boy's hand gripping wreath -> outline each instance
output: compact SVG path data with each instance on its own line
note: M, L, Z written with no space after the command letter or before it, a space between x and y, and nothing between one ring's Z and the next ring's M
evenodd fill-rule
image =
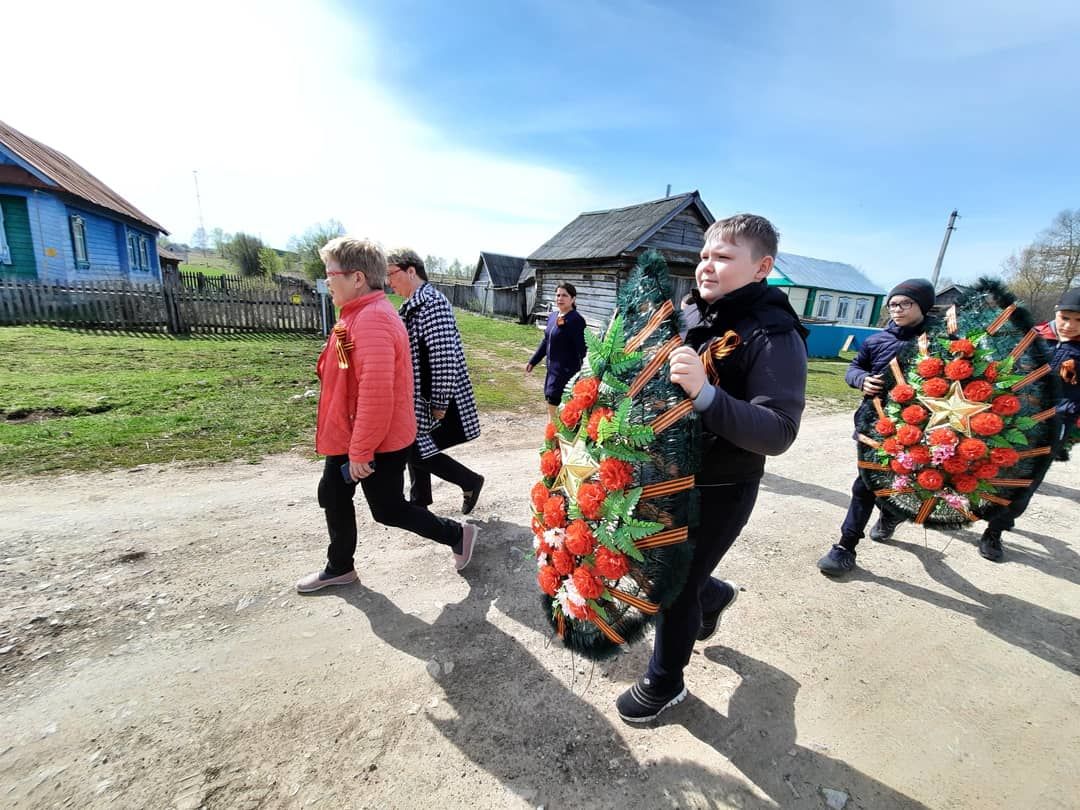
M858 412L861 475L889 511L927 525L956 526L993 517L1051 461L1056 386L1047 363L1047 350L1036 338L1030 316L1014 303L1011 296L994 283L983 279L969 298L948 312L944 329L933 329L892 362L887 401L875 397Z
M697 468L698 422L684 393L667 379L667 357L681 342L664 259L652 252L643 255L621 294L617 311L603 339L586 332L588 351L586 363L547 430L540 456L541 480L532 487L534 546L545 611L556 631L567 645L591 657L604 657L641 636L651 618L679 595L692 551L686 540L697 515L693 475ZM725 343L724 354L734 350L737 340Z

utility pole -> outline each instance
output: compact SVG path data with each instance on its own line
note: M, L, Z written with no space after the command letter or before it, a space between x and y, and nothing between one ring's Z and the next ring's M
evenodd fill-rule
M193 174L195 187L199 220L199 227L202 238L202 250L204 259L207 257L206 246L207 235L205 229L201 204L201 200L198 182L197 170L193 170Z
M951 233L955 228L955 221L958 217L958 210L953 210L950 215L941 247L932 273L931 282L936 291L939 276L945 253L950 239Z

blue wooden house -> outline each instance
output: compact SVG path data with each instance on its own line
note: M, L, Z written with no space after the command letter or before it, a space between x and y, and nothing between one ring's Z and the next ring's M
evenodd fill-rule
M167 231L65 155L25 135L0 121L0 279L58 283L106 280L153 283L162 281L157 246L157 236Z

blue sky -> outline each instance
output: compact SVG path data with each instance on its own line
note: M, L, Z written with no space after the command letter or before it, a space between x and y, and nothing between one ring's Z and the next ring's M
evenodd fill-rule
M335 216L357 233L472 262L480 249L526 255L580 211L628 204L697 188L715 216L750 210L774 219L787 251L856 264L882 286L931 271L950 210L961 211L942 274L960 282L998 269L1004 257L1029 243L1060 209L1080 207L1080 77L1074 45L1080 38L1080 6L1074 3L924 2L858 4L571 2L249 2L223 4L197 0L155 37L135 44L131 31L91 28L98 11L73 6L65 25L52 25L54 57L6 100L0 118L69 154L186 240L197 225L190 170L198 167L207 226L251 230L277 245L315 221ZM94 82L118 73L174 119L175 133L133 126L108 105L71 97L72 70ZM105 59L93 62L63 55L82 41L94 29ZM16 23L33 28L49 23L50 10L43 4L15 11ZM114 19L146 19L143 5L106 0ZM8 43L34 57L33 37Z

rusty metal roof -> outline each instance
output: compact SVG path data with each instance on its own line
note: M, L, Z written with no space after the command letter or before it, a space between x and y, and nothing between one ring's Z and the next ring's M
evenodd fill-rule
M164 227L143 213L67 156L29 137L0 121L0 144L21 160L54 183L61 190L81 199L134 220L163 233L168 233Z

